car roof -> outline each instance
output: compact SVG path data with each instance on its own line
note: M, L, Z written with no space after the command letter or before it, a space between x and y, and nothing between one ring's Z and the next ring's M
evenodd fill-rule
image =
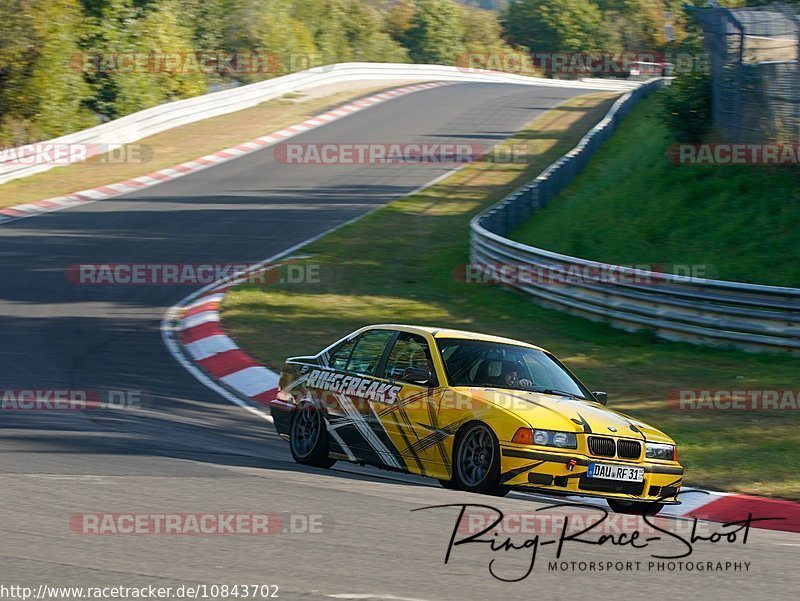
M404 324L376 324L365 327L364 330L369 329L392 329L404 331L420 333L424 332L429 334L436 339L443 338L449 338L484 341L521 346L544 351L541 347L519 340L464 330Z

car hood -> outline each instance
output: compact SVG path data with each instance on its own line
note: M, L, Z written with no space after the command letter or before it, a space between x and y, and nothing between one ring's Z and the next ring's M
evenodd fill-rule
M594 401L575 400L568 397L528 391L522 391L491 388L469 388L461 390L477 400L506 410L525 420L534 428L603 435L636 438L657 442L674 443L671 438L659 430L639 420L608 408Z

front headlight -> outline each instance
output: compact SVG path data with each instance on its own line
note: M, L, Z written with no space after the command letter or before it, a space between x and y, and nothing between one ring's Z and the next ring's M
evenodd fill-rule
M656 459L673 460L675 459L675 446L670 444L658 443L650 443L649 441L646 445L646 458Z
M535 429L519 428L515 434L511 441L520 444L531 445L548 446L573 449L577 449L577 441L575 433Z
M577 448L577 441L575 433L557 431L541 430L536 429L533 436L534 444L544 446L551 446L561 448L569 448L573 449Z

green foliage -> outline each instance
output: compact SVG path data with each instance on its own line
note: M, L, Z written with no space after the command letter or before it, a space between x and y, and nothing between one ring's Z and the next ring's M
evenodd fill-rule
M165 102L206 93L211 85L245 83L329 63L349 61L409 61L407 50L391 34L387 19L388 7L377 7L370 0L5 0L0 3L0 144L16 144L66 133ZM231 58L236 54L261 57L258 68L206 70L186 61L204 53ZM154 62L143 68L119 60L121 55L142 57L171 55L182 59L181 63ZM409 0L410 10L416 6Z
M403 35L403 43L408 49L411 58L414 62L440 64L452 64L464 50L463 41L464 29L460 19L461 15L460 7L451 0L416 0L416 9L410 21L410 25Z
M39 0L33 1L9 0L0 7L0 143L30 140L61 135L73 129L91 125L95 122L84 104L89 96L89 89L79 72L71 68L71 59L79 52L78 41L84 32L81 8L76 0Z
M613 49L652 50L664 44L664 10L672 11L679 43L684 38L685 23L680 0L393 0L0 0L0 145L13 144L62 134L165 102L197 95L219 87L248 83L328 63L354 61L436 63L507 68L504 56L518 57L527 52L589 52ZM171 54L188 58L200 54L260 56L258 69L194 71L163 64L154 69L131 69L117 63L98 65L97 57L115 57L122 52L139 56ZM516 71L531 61L511 60Z
M800 286L800 263L784 257L796 257L800 239L800 190L797 170L791 167L739 165L677 165L666 157L671 142L663 118L657 113L663 90L634 108L611 139L605 143L573 184L513 233L513 239L552 251L615 264L672 264L701 266L703 271L696 275L720 279L783 286Z
M111 57L124 53L136 53L142 55L168 53L184 57L194 52L194 32L182 20L179 0L166 0L138 9L133 0L110 0L102 10L100 18L96 20L91 37L86 45L88 56L101 55ZM102 63L95 65L90 62L86 75L96 92L92 108L100 114L110 118L115 118L169 101L201 94L206 91L205 74L188 72L183 68L172 69L168 64L163 63L143 72L125 67L124 63L113 61L107 69Z
M597 4L589 0L511 0L501 16L501 22L506 32L506 37L511 43L525 46L533 52L588 52L608 50L610 40L609 29L603 20L603 14Z
M687 19L682 7L684 0L600 0L598 4L603 12L604 20L610 35L611 47L634 52L651 52L662 49L668 42L665 33L665 12L671 13L675 42L680 43L686 37Z
M683 143L701 142L710 129L712 121L712 90L710 74L696 69L679 74L670 87L663 92L661 100L661 116L670 135L674 140Z

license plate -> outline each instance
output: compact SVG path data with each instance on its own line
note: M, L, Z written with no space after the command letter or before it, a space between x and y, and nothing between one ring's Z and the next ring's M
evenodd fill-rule
M644 473L644 468L610 464L596 463L590 463L588 467L588 477L614 480L639 482L643 481Z

